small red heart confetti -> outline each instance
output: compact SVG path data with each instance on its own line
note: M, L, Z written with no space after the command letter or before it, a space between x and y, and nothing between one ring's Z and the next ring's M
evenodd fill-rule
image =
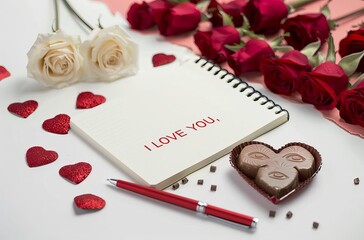
M57 134L67 134L70 128L70 118L68 115L64 114L58 114L53 118L45 120L42 125L43 129L49 132Z
M90 173L92 169L92 166L88 163L84 162L80 162L72 165L67 165L60 168L59 173L61 176L76 184L78 184L80 183L87 178Z
M83 92L79 94L77 98L76 107L78 109L86 109L95 107L105 102L106 100L105 96L93 94L92 92Z
M57 161L58 156L57 152L50 150L45 150L43 147L39 146L35 146L30 148L29 148L26 153L26 160L28 164L29 167L36 167L48 164L54 162L56 159Z
M85 194L77 196L74 198L74 202L78 208L85 209L95 210L102 209L106 204L105 200L98 196L91 194Z
M3 66L0 66L0 81L4 79L5 78L9 77L10 76L10 72Z
M156 67L170 63L176 60L176 57L173 55L169 55L162 53L157 53L159 54L155 54L152 58L153 66Z
M21 117L26 118L30 115L36 110L38 106L38 102L33 100L29 100L22 103L18 103L18 102L10 104L8 107L8 111Z

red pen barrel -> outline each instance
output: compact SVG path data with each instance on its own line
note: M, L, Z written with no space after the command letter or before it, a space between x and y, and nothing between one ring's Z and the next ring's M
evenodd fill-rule
M207 205L205 210L205 214L223 219L240 224L251 227L254 227L254 219L253 217L242 214L228 210L224 209L211 205Z
M195 211L198 203L198 201L196 200L173 194L167 192L152 188L120 180L117 180L116 185L116 186L136 193L141 194L145 196L172 204L188 209Z

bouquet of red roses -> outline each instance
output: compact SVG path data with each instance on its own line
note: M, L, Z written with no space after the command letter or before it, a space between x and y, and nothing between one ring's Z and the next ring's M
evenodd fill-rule
M142 30L156 26L162 36L171 36L185 34L193 34L194 41L202 56L218 64L226 63L239 76L251 71L259 71L263 75L266 87L275 93L288 96L300 97L303 102L312 104L319 110L329 110L338 108L341 118L350 124L355 124L364 127L364 86L361 82L364 76L356 76L364 71L364 27L360 25L348 32L347 36L341 40L338 52L342 59L336 63L336 52L331 33L339 21L349 16L364 14L364 8L337 19L330 19L329 2L322 7L319 12L301 14L297 14L296 10L314 0L297 0L287 5L281 0L233 0L224 3L216 0L155 0L150 2L134 3L126 15L132 29ZM203 30L199 28L201 22L207 22L209 27ZM323 46L327 47L327 53L323 54Z

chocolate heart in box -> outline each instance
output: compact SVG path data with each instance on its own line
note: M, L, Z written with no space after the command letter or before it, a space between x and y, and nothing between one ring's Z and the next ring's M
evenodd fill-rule
M297 142L288 143L277 150L268 144L256 141L250 141L239 145L232 150L230 157L231 164L246 182L261 194L273 203L277 204L292 195L298 192L309 184L320 169L322 164L319 152L313 147L303 143Z

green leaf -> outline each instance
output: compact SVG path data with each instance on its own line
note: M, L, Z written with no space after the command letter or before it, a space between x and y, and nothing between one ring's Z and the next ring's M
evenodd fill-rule
M239 32L241 36L246 35L250 37L251 38L256 38L266 40L265 36L263 35L254 33L253 31L247 30L243 28L237 28L237 29Z
M353 75L359 64L364 55L364 51L360 52L359 52L348 55L344 57L339 61L338 65L342 67L344 71L349 77Z
M248 19L244 14L243 16L243 23L242 28L246 30L250 30L250 23Z
M330 30L335 30L339 25L336 21L332 20L328 20L328 22Z
M336 54L333 38L331 32L329 35L328 41L327 39L328 44L328 48L326 57L326 61L327 61L335 63L336 61Z
M318 41L314 42L313 42L309 44L301 50L301 54L302 53L308 57L308 58L314 56L318 51L321 45L321 42L318 38Z
M245 42L241 41L243 42L241 42L238 44L228 45L224 45L224 47L234 52L236 52L242 48L243 46L244 48Z
M210 0L207 0L199 2L196 4L197 9L201 11L199 12L204 12L206 8L210 2Z
M354 88L360 84L358 83L361 83L364 79L364 73L363 73L358 77L357 78L355 82L351 87L352 88Z
M273 48L279 46L285 37L289 36L290 35L289 32L287 32L282 35L280 35L275 38L271 41L270 41L269 45Z
M224 27L225 26L234 26L233 19L232 21L232 16L231 16L226 13L219 7L218 8L219 13L222 17Z
M332 0L329 0L324 6L320 8L320 12L328 19L330 18L331 12L329 8L329 6L328 6L331 1Z
M308 59L310 63L313 68L319 65L325 61L325 56L320 52L319 52L314 55L310 57L308 57Z
M294 50L295 49L291 46L287 45L283 46L273 46L272 49L276 51L279 51L283 53Z

